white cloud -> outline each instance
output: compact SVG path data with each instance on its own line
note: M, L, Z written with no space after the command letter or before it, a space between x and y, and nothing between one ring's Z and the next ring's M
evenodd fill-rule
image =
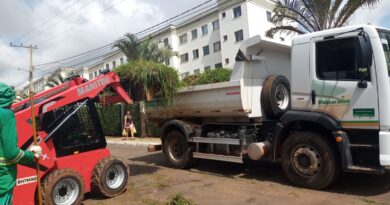
M390 10L390 1L388 0L384 1L384 0L379 4L378 4L373 8L362 8L360 9L354 14L349 23L351 25L361 24L365 24L369 23L373 25L384 26L382 20L385 16L390 14L389 12Z

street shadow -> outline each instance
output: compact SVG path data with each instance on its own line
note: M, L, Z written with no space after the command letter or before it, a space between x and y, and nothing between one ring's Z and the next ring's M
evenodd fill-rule
M279 164L263 162L257 162L249 161L248 163L240 164L219 161L207 160L202 159L198 161L194 167L187 170L191 172L231 178L241 178L272 182L289 186L293 186L285 176ZM387 193L390 191L390 174L389 172L384 175L355 174L351 173L342 173L337 181L330 187L321 191L325 192L340 193L348 195L371 196L379 195ZM167 161L162 153L157 153L128 159L134 161L141 161L149 165L167 167L172 167Z
M150 165L131 164L130 164L127 166L129 166L130 172L130 176L136 176L146 174L152 174L158 172L158 171L160 168L156 166Z
M357 174L355 173L342 173L339 178L333 186L329 187L326 191L337 193L341 193L350 195L373 196L388 193L390 190L390 174L388 171L386 174L382 175Z
M128 158L128 160L133 161L138 161L143 162L149 165L159 166L166 167L170 167L170 165L166 159L165 158L162 152L154 152L154 153L142 156L130 158ZM132 166L134 165L129 165Z

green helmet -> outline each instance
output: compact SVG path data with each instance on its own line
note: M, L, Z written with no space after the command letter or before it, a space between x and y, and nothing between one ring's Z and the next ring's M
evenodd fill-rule
M14 99L15 99L15 92L13 88L12 87L0 82L0 107L2 108L7 107L12 104Z

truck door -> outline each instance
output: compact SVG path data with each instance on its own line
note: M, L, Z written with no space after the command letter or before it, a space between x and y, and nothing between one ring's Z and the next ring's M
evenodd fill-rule
M311 100L311 110L328 114L340 122L344 128L361 129L379 129L377 85L374 61L365 68L359 68L359 58L361 58L359 39L356 33L351 33L333 37L321 37L313 38L310 43L310 51Z

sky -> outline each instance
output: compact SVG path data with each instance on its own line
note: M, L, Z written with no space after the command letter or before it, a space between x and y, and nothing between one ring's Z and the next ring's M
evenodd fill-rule
M33 58L34 65L65 58L111 43L128 32L135 33L174 16L206 1L207 0L67 0L0 0L0 81L15 86L25 85L28 77L28 68L29 62L27 49L10 47L10 41L14 44L37 45L39 49L34 49ZM390 28L390 0L382 0L381 4L372 9L361 9L351 18L349 25L370 23ZM37 72L42 72L49 67L37 68Z

